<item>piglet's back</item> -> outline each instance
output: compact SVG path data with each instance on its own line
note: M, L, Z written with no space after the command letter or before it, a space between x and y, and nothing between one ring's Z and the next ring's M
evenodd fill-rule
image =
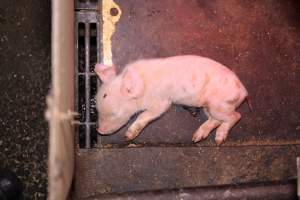
M218 72L222 73L222 71L231 72L230 70L220 63L208 58L195 55L182 55L180 56L176 56L164 58L146 59L139 60L128 65L127 67L131 67L136 68L142 73L160 73L158 72L165 73L169 76L173 74L178 75L178 72L182 74L182 75L188 72L191 73L191 70L195 70L196 74L198 69L202 72ZM159 74L157 74L159 78Z
M144 81L145 91L145 95L151 98L154 96L161 98L167 98L179 103L190 104L195 101L196 95L202 92L203 86L209 84L207 81L209 76L210 83L214 79L221 79L224 75L229 76L235 76L231 71L221 64L208 58L192 55L184 55L182 56L177 56L165 58L151 59L140 60L126 66L124 72L128 68L134 68L141 76Z

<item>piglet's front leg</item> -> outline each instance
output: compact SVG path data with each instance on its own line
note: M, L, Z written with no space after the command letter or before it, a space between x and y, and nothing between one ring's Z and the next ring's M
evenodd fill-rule
M128 129L125 135L125 140L128 141L132 140L137 137L142 130L152 121L157 118L161 115L166 111L167 111L170 106L171 106L171 102L167 101L162 101L164 102L160 102L152 106L148 109L141 113L137 118L131 125Z

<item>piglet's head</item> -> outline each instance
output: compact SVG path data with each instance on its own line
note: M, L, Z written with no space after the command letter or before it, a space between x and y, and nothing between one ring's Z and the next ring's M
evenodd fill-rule
M144 85L142 80L140 76L136 70L128 68L117 76L116 66L108 66L101 64L96 64L95 68L95 72L102 82L101 86L98 89L97 96L96 96L98 116L98 127L97 131L102 134L109 134L113 133L119 129L126 124L132 115L139 111L138 100L143 96Z

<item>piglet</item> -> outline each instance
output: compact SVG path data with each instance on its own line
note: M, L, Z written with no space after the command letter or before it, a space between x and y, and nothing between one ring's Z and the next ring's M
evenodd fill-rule
M127 65L121 73L117 74L115 66L108 66L101 64L96 64L95 71L102 82L101 86L98 90L96 99L99 118L97 131L104 135L110 134L115 132L123 126L136 113L141 112L128 129L125 135L125 140L131 140L137 137L147 124L160 116L169 109L172 103L188 106L197 107L202 107L208 118L196 131L193 135L192 141L197 142L207 137L212 130L217 128L215 140L218 145L222 143L227 138L229 130L238 122L242 115L235 110L245 99L248 95L247 91L237 76L230 70L220 63L208 58L192 55L184 55L165 58L139 60Z

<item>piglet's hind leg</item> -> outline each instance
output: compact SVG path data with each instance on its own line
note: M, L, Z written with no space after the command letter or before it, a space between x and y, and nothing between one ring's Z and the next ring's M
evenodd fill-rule
M217 128L215 140L218 145L222 144L226 139L231 128L239 121L241 117L240 113L234 111L231 113L223 116L224 119L222 124Z

